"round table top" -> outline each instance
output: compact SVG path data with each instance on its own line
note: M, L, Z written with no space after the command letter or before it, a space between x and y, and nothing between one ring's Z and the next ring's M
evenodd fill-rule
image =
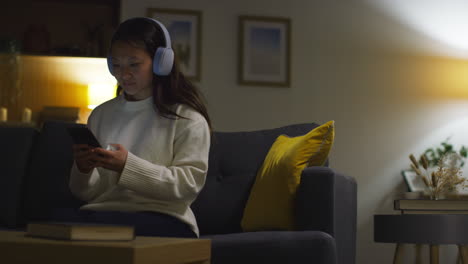
M468 214L405 214L401 215L374 215L374 242L395 243L435 244L468 244Z

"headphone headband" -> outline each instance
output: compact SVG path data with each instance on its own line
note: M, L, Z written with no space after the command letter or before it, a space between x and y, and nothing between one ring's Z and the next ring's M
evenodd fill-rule
M161 76L165 76L169 75L172 70L174 62L174 53L171 47L171 41L169 33L165 26L160 22L155 19L147 17L141 17L155 24L163 31L165 42L165 47L158 47L153 57L153 71L155 75ZM113 74L112 60L109 54L107 61L109 70Z
M155 19L147 17L144 18L150 21L155 22L159 27L163 31L166 44L166 48L171 48L171 41L169 33L165 26L162 23Z

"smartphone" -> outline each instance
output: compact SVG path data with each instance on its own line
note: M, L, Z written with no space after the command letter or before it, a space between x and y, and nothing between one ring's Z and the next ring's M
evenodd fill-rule
M92 147L102 147L101 145L89 128L86 126L77 126L75 127L67 127L68 132L72 139L74 144L87 144Z

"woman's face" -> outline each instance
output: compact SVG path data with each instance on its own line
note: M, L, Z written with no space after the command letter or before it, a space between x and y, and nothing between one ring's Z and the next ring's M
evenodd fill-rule
M148 54L144 48L122 41L117 41L112 45L111 52L111 56L113 72L114 77L115 77L125 93L128 100L136 101L146 99L152 95L153 87L153 72L152 59Z

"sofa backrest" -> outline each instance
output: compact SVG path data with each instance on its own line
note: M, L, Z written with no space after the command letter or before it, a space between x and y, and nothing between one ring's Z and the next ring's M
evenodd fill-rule
M27 127L0 127L0 211L0 226L4 227L13 228L20 226L22 222L21 213L21 208L24 182L31 159L31 154L38 132L35 128Z
M192 206L192 208L196 216L201 235L214 234L233 233L242 231L240 224L242 217L244 208L248 198L258 170L262 164L271 146L279 135L284 134L292 137L306 134L309 131L318 126L316 123L291 125L273 129L245 132L213 132L209 158L209 168L205 186Z
M68 186L70 171L73 163L72 150L72 141L66 129L69 126L83 126L79 124L60 122L46 122L43 126L32 154L32 160L26 180L23 210L23 214L28 221L37 220L46 220L50 219L53 208L77 208L84 203L73 196Z
M54 208L77 208L85 203L73 196L68 187L69 176L73 160L71 150L72 142L66 130L67 126L83 126L78 124L59 122L46 122L39 133L34 128L24 128L0 129L0 139L2 143L1 159L0 190L0 205L0 226L16 227L22 218L23 225L26 221L41 220L49 220ZM305 134L319 125L313 123L287 126L273 129L245 132L213 132L209 158L209 169L205 186L192 206L202 235L207 234L217 234L237 232L241 231L240 223L245 205L249 196L256 174L275 139L280 135L297 136Z

